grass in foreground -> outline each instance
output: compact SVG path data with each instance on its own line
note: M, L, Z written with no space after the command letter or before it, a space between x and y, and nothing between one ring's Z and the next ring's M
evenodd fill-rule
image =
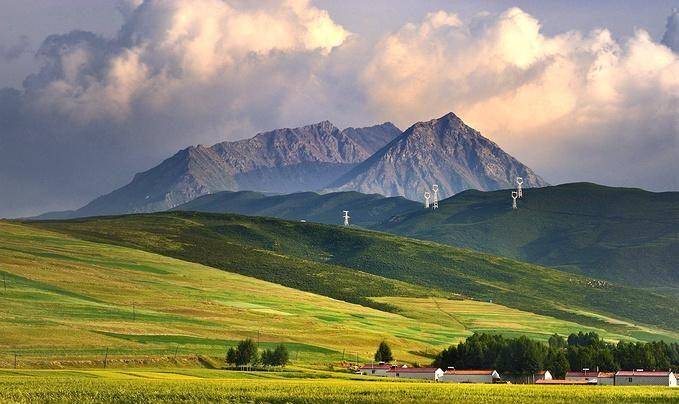
M662 387L561 386L509 385L474 385L421 382L403 382L383 380L346 380L328 379L291 380L266 378L252 379L230 378L229 372L214 372L198 374L143 372L109 375L104 372L57 372L48 377L30 372L25 374L6 372L0 374L0 401L7 403L27 403L31 402L52 403L63 402L96 403L213 402L317 403L338 402L346 403L419 402L498 403L534 402L547 403L595 402L600 403L647 403L676 402L679 398L679 389Z

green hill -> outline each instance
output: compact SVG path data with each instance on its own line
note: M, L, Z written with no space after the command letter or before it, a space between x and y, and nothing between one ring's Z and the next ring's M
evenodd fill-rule
M172 209L176 211L193 211L223 213L234 213L255 216L268 216L291 220L303 220L329 224L342 224L342 210L350 210L351 223L364 227L373 226L388 219L393 216L413 211L420 207L419 203L400 197L386 197L376 194L364 194L357 192L339 192L324 194L319 194L311 192L268 196L261 193L249 191L232 192L227 191L203 196Z
M604 327L593 327L486 302L438 297L446 294L353 271L359 280L371 279L378 296L368 299L379 307L389 307L391 312L346 302L233 273L132 248L82 240L63 234L25 225L0 221L0 271L3 283L0 288L0 367L12 367L17 352L19 367L101 367L106 354L110 367L195 365L196 360L219 365L227 347L246 337L257 339L265 348L284 341L295 363L321 363L352 359L368 360L381 340L389 341L398 360L428 362L427 355L462 339L474 332L493 332L510 336L522 334L545 341L552 333L566 334L580 330L597 332L607 339L679 339L677 333L639 327L620 327L627 335L617 333L604 322ZM329 265L315 267L321 275L335 276ZM289 260L291 256L276 254L279 263Z
M640 323L675 331L679 329L679 310L672 300L664 296L530 264L439 244L368 231L310 223L290 222L274 219L191 212L169 212L154 214L95 218L56 222L29 222L31 226L62 232L83 239L135 248L246 275L286 286L377 308L391 308L369 298L383 296L425 296L426 292L438 294L452 293L481 300L492 299L494 303L513 308L627 334L647 338Z
M350 210L353 224L390 233L429 240L556 268L570 272L634 286L651 287L676 296L679 285L679 273L675 264L679 261L679 193L654 193L636 189L607 187L586 183L577 183L528 190L519 202L520 210L512 211L508 191L483 192L471 190L442 201L439 211L423 210L421 204L401 198L345 192L327 194L305 193L269 196L253 192L223 192L202 197L174 209L176 210L232 213L334 224L341 223L341 210Z
M518 210L512 211L509 191L482 192L467 191L442 201L438 211L416 211L397 216L375 227L384 231L468 248L561 269L567 271L635 286L654 287L660 286L679 287L679 193L654 193L636 189L607 187L586 183L576 183L557 186L525 190L523 198L518 201Z

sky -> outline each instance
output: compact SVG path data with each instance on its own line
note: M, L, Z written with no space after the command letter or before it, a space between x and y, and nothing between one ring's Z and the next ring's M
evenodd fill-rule
M340 127L365 126L390 120L403 129L418 121L428 120L452 111L552 183L591 181L608 185L639 187L656 191L679 190L679 13L677 0L524 1L308 0L25 0L0 2L0 217L21 217L51 210L72 209L129 182L135 173L149 169L183 147L251 137L259 131L303 125L328 119Z

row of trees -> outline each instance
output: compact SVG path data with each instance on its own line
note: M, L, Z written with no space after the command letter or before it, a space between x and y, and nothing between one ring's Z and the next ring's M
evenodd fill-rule
M595 332L572 334L567 338L554 334L546 344L525 337L505 338L499 335L481 334L474 334L456 346L451 346L438 354L433 364L444 369L453 366L458 369L496 369L502 372L510 372L518 374L532 373L544 369L550 370L555 377L562 378L568 370L580 370L584 368L597 369L604 371L641 368L648 369L667 369L679 365L679 344L660 342L641 343L621 342L614 344L603 341Z
M259 365L270 366L284 366L288 364L289 360L289 355L287 347L282 344L278 345L274 350L266 349L260 354L256 343L251 339L246 339L239 342L235 349L231 346L227 352L226 359L227 364L243 367L244 366L255 366Z

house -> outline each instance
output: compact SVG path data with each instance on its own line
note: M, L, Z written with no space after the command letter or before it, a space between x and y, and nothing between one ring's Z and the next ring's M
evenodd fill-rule
M566 373L565 380L576 381L581 381L597 383L598 379L599 371L591 371L588 369L584 369L581 371L569 371Z
M677 379L675 374L671 371L644 371L642 368L637 370L619 371L615 375L615 386L636 385L655 385L677 387Z
M388 377L408 378L413 379L420 379L438 381L444 372L439 368L396 368L389 369L386 373Z
M443 382L458 383L492 383L500 379L498 372L494 370L465 370L447 369L440 378L439 381Z
M534 379L535 381L540 380L552 380L553 378L551 374L548 370L541 370L543 371L538 371L534 373Z
M407 365L396 366L398 365L393 365L382 362L378 364L368 364L364 365L359 369L359 373L363 375L370 375L374 376L387 377L387 371L391 369L398 368L405 368Z
M502 380L509 382L513 384L534 384L537 380L546 379L551 380L553 377L549 371L545 370L541 370L534 373L519 373L505 372L502 376Z
M615 373L611 372L599 372L598 376L597 377L597 384L600 385L615 385Z

